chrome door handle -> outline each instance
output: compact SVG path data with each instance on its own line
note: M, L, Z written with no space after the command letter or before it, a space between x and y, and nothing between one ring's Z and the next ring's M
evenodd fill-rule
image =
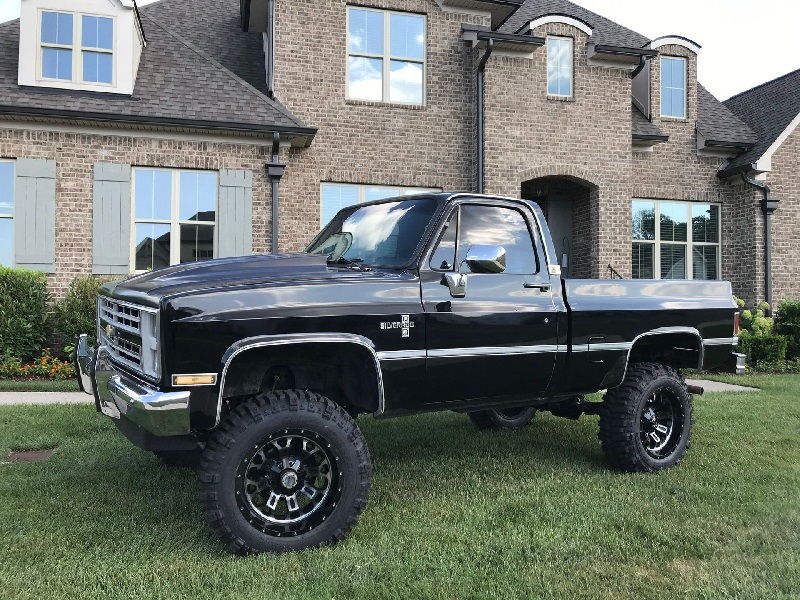
M522 284L524 288L531 289L537 289L542 292L549 292L551 287L549 283L526 283Z

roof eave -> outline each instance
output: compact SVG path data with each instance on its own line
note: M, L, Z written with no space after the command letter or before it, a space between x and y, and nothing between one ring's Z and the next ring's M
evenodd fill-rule
M177 127L207 131L217 131L249 133L278 133L282 135L293 136L305 139L306 145L310 144L318 130L312 127L258 124L190 119L183 119L167 117L143 115L121 115L98 112L63 110L46 108L0 105L0 115L23 117L46 117L56 119L83 121L97 123L111 123L127 125L142 125L156 127Z

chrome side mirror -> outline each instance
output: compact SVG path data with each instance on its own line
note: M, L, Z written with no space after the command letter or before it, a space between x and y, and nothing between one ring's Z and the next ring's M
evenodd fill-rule
M502 273L506 268L506 251L504 247L492 245L474 245L469 248L466 255L465 261L473 273Z

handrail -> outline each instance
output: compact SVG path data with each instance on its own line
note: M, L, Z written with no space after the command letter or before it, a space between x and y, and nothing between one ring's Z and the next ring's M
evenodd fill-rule
M610 264L608 264L609 276L610 279L623 279L623 276Z

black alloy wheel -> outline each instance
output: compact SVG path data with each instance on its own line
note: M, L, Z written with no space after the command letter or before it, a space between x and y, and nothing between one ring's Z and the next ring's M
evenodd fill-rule
M679 464L690 444L692 422L692 398L681 375L675 370L665 365L654 363L629 364L624 382L606 393L600 414L600 430L598 435L608 462L614 467L631 472L644 472L661 470Z

